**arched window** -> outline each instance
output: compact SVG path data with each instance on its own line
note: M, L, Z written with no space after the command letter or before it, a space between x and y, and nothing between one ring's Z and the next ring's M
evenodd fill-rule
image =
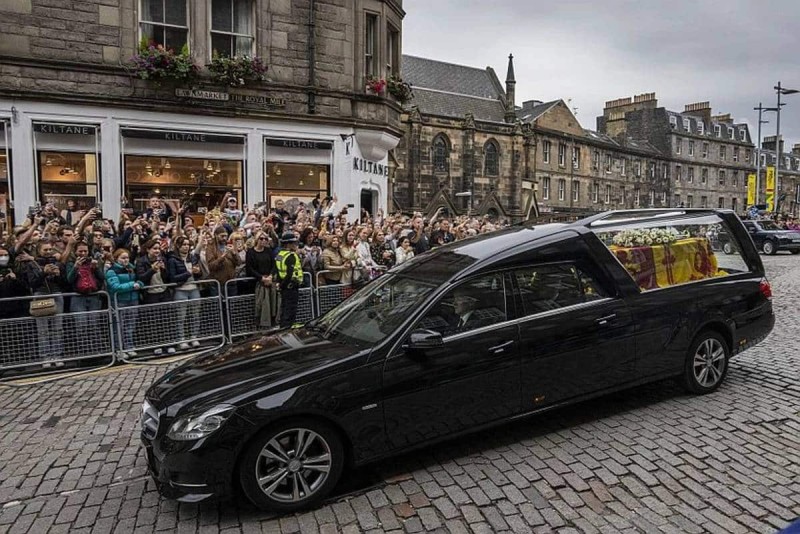
M499 176L499 151L497 145L492 141L488 141L484 148L484 176Z
M440 134L434 140L432 146L434 172L447 172L449 165L449 158L450 154L449 143L444 135Z

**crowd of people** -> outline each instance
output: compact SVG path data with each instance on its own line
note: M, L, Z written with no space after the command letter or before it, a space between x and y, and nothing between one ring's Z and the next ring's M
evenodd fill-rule
M94 311L110 306L124 308L129 321L122 330L124 351L131 348L136 327L136 306L190 300L222 293L227 297L245 293L255 293L254 316L259 329L290 325L296 309L280 305L296 289L310 280L316 285L358 284L371 280L387 270L437 246L491 231L507 224L484 217L444 216L440 210L427 220L420 212L410 215L361 212L358 218L348 217L348 206L340 206L336 197L315 198L313 203L287 207L280 199L274 205L240 206L236 197L228 193L217 208L207 212L201 222L185 213L179 203L153 196L143 211L124 210L118 222L104 217L100 209L59 211L52 203L31 211L26 222L1 237L0 246L0 298L37 296L51 308L47 315ZM31 299L2 301L0 319L34 315ZM184 330L180 339L192 340L198 328L198 317L186 316L188 307L180 307L177 328ZM46 346L39 345L42 360L58 360L62 347L57 336L47 336ZM169 352L191 349L191 341L163 349ZM111 298L103 299L97 291L106 291Z

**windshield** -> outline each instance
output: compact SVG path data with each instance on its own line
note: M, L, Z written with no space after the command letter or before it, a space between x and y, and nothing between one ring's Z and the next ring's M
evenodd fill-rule
M336 341L351 342L361 345L374 345L381 342L395 331L401 323L407 319L413 311L419 308L439 285L395 275L389 274L381 277L364 288L319 319L308 324L308 328L319 331L323 337Z
M760 223L759 223L763 230L769 230L767 231L778 230L783 230L778 225L771 221L760 221Z

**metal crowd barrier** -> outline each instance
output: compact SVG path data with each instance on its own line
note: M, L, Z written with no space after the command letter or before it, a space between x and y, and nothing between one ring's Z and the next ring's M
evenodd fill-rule
M105 292L97 292L92 294L64 293L49 295L28 296L0 299L0 309L6 310L13 305L18 305L21 316L0 320L0 371L32 367L63 367L65 363L101 359L100 365L112 363L115 352L115 341L112 329L112 314L109 304L109 295ZM28 315L31 301L54 297L59 313L50 316L36 317ZM68 302L72 309L77 309L80 304L91 303L89 311L72 312L64 308Z
M259 331L255 310L255 294L234 295L230 296L230 284L255 281L255 278L236 278L225 283L226 320L228 339L232 342L234 338L253 334ZM303 286L300 290L296 323L306 323L315 317L314 302L314 290L310 273L304 272ZM278 293L275 305L278 311L280 306L280 297Z
M175 284L147 286L137 292L144 293L149 289L162 288L171 292L170 301L152 304L137 303L120 306L119 294L115 294L113 299L115 315L117 337L121 354L120 359L124 361L144 359L154 356L159 356L173 348L180 351L180 344L189 345L188 349L210 349L222 347L226 342L224 330L223 306L219 283L215 279L193 282L201 293L200 298L184 300L174 300ZM201 294L205 289L206 295Z

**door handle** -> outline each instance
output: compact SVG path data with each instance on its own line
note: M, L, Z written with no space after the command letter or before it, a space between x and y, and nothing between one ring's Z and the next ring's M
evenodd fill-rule
M490 348L489 347L489 351L493 353L498 354L504 352L506 348L510 347L514 342L515 341L511 340Z
M607 324L611 321L615 319L616 319L617 315L616 314L613 314L606 316L596 319L595 321L597 324L602 326Z

